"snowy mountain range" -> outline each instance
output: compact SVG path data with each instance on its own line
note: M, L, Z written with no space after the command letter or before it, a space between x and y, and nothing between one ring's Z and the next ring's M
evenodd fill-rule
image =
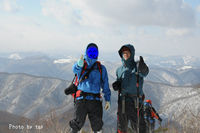
M23 57L16 53L5 57L0 57L0 110L1 110L24 117L31 118L38 114L48 114L51 110L55 110L60 115L67 113L73 108L73 98L70 96L65 96L63 91L71 81L73 75L72 70L72 66L78 59L73 57L59 58L51 58L43 55L41 56L35 56ZM187 56L181 57L168 57L148 56L144 56L145 61L148 65L150 69L149 75L145 78L144 91L146 95L146 99L152 99L153 105L161 115L165 122L172 121L176 118L180 118L180 125L184 120L181 116L183 112L187 109L191 111L195 114L199 114L200 106L198 102L200 99L200 87L192 87L195 85L200 84L200 60L197 58ZM115 129L116 125L117 93L112 90L111 110L108 112L105 111L104 118L106 128L109 127ZM104 60L100 62L106 66L109 75L110 87L115 78L115 72L117 67L121 65L121 61L116 62Z
M159 56L145 55L144 58L150 69L150 72L147 78L150 81L162 83L174 85L182 85L180 86L199 84L200 82L200 60L197 58L189 56L163 57ZM3 57L0 58L0 72L17 73L24 73L37 76L53 77L65 80L72 80L73 76L72 67L73 65L78 59L74 57L68 56L65 58L57 59L42 55L39 56L37 55L25 57L21 57L20 54L15 53L8 56L7 58ZM106 66L109 76L110 83L114 81L116 77L115 71L121 64L121 60L113 62L113 61L102 60L99 61ZM137 59L139 57L136 57L136 61Z
M60 115L63 114L63 118L66 111L67 112L73 109L73 98L70 96L64 96L64 90L69 82L63 80L52 78L33 76L25 74L16 74L0 73L0 109L10 113L29 118L34 118L38 113L41 115L47 114L54 110ZM146 95L146 99L152 99L153 105L160 114L166 124L168 120L172 121L180 116L187 106L195 115L199 112L200 108L200 104L197 103L200 99L200 88L186 87L175 86L158 83L147 81L145 81L144 87L144 91ZM108 129L110 128L115 129L116 124L117 102L117 92L114 92L111 87L112 93L111 109L108 112L104 111L105 128Z

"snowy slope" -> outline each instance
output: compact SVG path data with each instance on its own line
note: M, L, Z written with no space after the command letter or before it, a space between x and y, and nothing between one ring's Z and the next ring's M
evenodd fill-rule
M0 73L0 110L4 110L11 113L21 115L21 116L32 117L37 113L45 113L51 110L52 109L65 105L70 102L71 99L67 98L64 94L64 90L69 82L53 78L40 77L32 76L25 74L16 74Z
M45 114L49 112L54 108L58 114L63 114L63 113L73 109L73 98L70 96L65 96L63 91L69 82L53 78L39 77L23 74L16 74L0 73L0 110L8 111L8 112L32 118L39 112L41 114ZM145 81L144 87L144 91L146 95L146 99L152 99L153 105L161 115L165 122L169 120L173 120L175 118L179 118L182 113L186 107L190 109L195 115L200 109L200 104L197 103L200 101L200 89L189 87L172 86L170 85L158 83L153 82ZM117 117L116 118L117 108L117 92L114 92L111 87L112 93L111 104L111 108L108 112L104 110L104 120L106 130L115 129Z
M199 105L200 97L200 88L187 87L173 86L162 84L155 83L151 82L146 82L144 86L144 91L146 95L146 99L152 99L153 103L153 107L154 105L158 111L161 113L164 118L167 118L166 121L169 120L174 120L178 121L179 118L181 123L182 122L185 120L181 118L181 117L185 111L188 113L184 113L185 116L189 116L191 115L191 111L196 116L200 109L200 103Z

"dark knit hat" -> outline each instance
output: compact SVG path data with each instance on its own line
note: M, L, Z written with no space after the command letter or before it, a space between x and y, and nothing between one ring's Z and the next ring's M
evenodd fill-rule
M94 43L89 43L86 49L87 49L92 46L97 48L98 51L98 46Z

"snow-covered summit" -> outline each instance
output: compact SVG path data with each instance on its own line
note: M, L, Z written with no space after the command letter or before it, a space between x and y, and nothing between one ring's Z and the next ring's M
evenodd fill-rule
M183 67L176 69L179 71L183 70L192 69L192 66L181 66Z
M14 53L12 54L7 58L17 60L21 60L22 58L18 53Z
M76 59L70 56L69 56L65 59L58 59L54 60L54 62L52 63L56 64L60 64L69 63L73 63Z

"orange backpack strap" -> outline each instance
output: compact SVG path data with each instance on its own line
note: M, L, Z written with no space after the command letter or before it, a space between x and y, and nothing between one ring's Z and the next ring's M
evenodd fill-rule
M154 118L159 119L159 118L154 108L151 108L151 116Z

